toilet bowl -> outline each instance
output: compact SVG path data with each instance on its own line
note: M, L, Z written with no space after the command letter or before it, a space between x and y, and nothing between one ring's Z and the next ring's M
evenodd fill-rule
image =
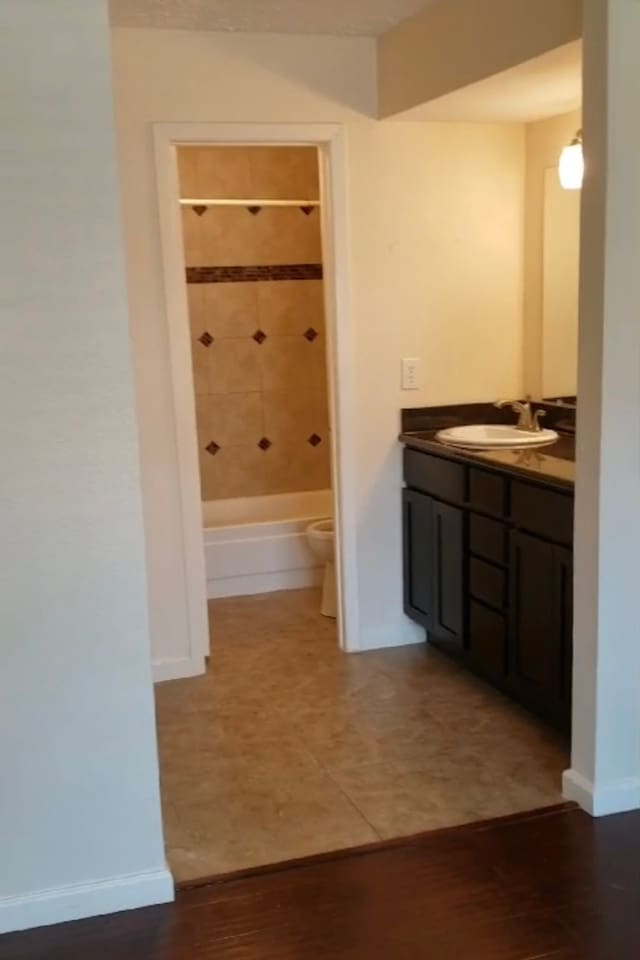
M324 575L321 605L321 614L326 617L337 618L337 594L335 568L334 537L334 520L329 518L320 520L312 523L307 527L307 539L310 547L315 555L324 565Z

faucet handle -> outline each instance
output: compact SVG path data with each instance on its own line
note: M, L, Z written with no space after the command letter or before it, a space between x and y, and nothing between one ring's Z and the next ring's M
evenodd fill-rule
M543 409L539 409L532 413L531 422L531 429L536 432L539 432L543 429L540 424L540 419L547 415L547 411Z

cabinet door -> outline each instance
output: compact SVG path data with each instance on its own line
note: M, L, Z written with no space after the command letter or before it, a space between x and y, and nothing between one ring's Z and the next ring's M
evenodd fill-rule
M573 649L573 556L570 550L559 547L554 547L554 569L556 585L556 600L560 627L559 631L562 648L561 653L561 668L562 672L560 689L561 709L561 719L566 730L570 728L571 716Z
M464 646L464 598L465 594L464 533L464 514L462 510L433 500L433 587L431 616L428 624L429 638L457 653L461 653Z
M568 552L540 538L514 530L511 535L510 573L511 577L511 619L509 641L509 657L510 683L523 700L556 723L561 723L564 716L563 701L566 683L566 633L570 631L570 589L567 585L567 564Z
M404 489L403 494L403 536L404 558L404 608L409 617L423 626L428 626L432 603L433 581L433 502L430 497L412 490Z

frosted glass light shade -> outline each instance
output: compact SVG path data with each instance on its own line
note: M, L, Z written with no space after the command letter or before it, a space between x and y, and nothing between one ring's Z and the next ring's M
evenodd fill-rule
M572 142L563 149L560 158L558 170L560 182L562 187L567 190L578 190L582 187L584 175L584 160L581 131Z

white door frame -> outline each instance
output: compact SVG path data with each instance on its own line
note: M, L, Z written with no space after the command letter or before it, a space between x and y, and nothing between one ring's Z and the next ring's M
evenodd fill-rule
M323 264L328 355L331 432L332 478L336 519L336 562L339 601L338 632L340 647L349 653L359 650L358 594L356 551L356 483L355 462L352 324L349 304L345 142L342 124L183 122L153 124L156 173L178 462L185 578L190 639L189 648L194 674L204 670L204 658L209 652L209 638L195 408L181 216L178 202L177 145L311 145L319 147L320 166ZM162 679L169 679L164 670Z

